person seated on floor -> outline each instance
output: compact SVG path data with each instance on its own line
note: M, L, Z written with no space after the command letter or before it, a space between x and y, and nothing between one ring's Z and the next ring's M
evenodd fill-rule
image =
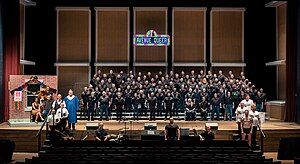
M98 125L100 126L98 128L95 132L95 139L98 141L107 141L111 138L110 137L107 132L103 127L104 126L102 122Z
M205 131L203 131L200 135L200 139L204 141L213 141L215 139L215 135L214 134L211 130L211 127L209 126L205 126Z

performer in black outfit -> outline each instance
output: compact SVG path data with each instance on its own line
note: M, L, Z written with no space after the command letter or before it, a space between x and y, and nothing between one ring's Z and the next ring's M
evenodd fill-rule
M199 103L199 107L201 115L201 119L203 120L207 120L207 115L209 111L208 112L209 106L209 105L207 101L206 102L206 97L202 97L202 101Z
M157 98L157 116L162 116L163 108L164 95L162 91L160 90L162 89L158 89Z
M116 111L117 121L121 121L122 117L122 112L124 108L125 104L125 100L121 97L121 93L119 91L117 94L117 98L115 98L114 103L115 109Z
M132 100L132 107L134 111L134 115L132 116L134 116L134 120L138 120L140 112L141 105L140 102L140 98L139 98L137 93L134 93L134 96Z
M140 91L139 98L140 103L141 107L140 108L140 112L141 114L144 113L144 116L147 116L147 110L146 105L145 107L147 97L146 96L143 91Z
M88 87L84 87L84 91L82 92L81 97L83 101L83 109L86 110L87 110L87 105L89 96L90 96L88 91Z
M165 115L165 121L167 118L168 113L171 119L172 116L174 103L173 102L173 97L172 97L170 92L168 92L167 95L164 100L164 106L166 110Z
M155 114L157 106L157 99L154 95L154 91L153 93L152 91L147 101L148 102L148 106L150 111L150 119L148 120L153 121L151 120L155 121Z
M178 116L178 113L180 109L180 95L176 88L174 88L173 97L174 102L173 115Z
M96 107L96 97L93 95L96 93L92 92L90 97L88 99L88 103L87 101L88 108L87 115L88 115L87 119L88 121L92 120L93 122L93 117Z
M165 126L165 130L164 132L165 136L165 140L180 140L180 131L179 126L174 123L174 119L172 118L170 118L169 121L170 121L168 125Z

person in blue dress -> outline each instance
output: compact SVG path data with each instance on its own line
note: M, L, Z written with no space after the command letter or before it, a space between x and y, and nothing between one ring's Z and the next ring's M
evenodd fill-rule
M77 111L79 108L79 99L74 95L72 90L70 89L68 93L68 97L67 95L64 99L66 106L67 109L69 114L68 119L68 125L69 129L71 129L71 125L72 125L72 129L75 130L75 125L77 122Z

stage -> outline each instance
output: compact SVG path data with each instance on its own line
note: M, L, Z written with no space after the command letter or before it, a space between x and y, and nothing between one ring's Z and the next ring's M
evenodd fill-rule
M2 123L0 126L0 139L7 138L14 140L16 144L15 152L37 152L37 139L35 136L41 125L33 123L31 126L21 127L11 127L6 123ZM300 137L300 125L295 123L289 122L283 122L276 119L272 119L262 124L262 128L267 137L264 140L264 150L268 152L273 152L278 150L279 142L280 138L289 137ZM141 139L141 133L144 129L144 124L150 122L145 120L141 121L123 121L119 122L114 120L108 121L103 121L105 129L108 129L108 134L118 134L120 131L125 129L125 122L126 124L126 133L131 139L136 140ZM233 134L237 134L237 127L235 121L213 121L215 123L218 123L218 129L216 132L216 140L233 140ZM198 133L203 131L206 122L213 122L211 121L183 121L175 120L175 123L179 125L180 128L190 128L190 132L194 129L196 129ZM86 131L85 128L87 123L98 123L101 121L84 121L80 120L77 124L74 134L75 139L79 139L83 136ZM159 133L163 134L163 130L168 121L158 120L160 121L155 121L157 124L157 129ZM42 139L45 139L45 127L43 130L43 135ZM94 139L91 134L87 139ZM260 140L260 135L258 131L258 140Z

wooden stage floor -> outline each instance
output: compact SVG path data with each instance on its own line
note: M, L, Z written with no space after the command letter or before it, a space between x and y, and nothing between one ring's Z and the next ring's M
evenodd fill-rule
M4 138L8 138L14 140L16 144L16 152L37 152L37 139L35 136L37 132L41 125L33 123L31 125L18 127L11 127L6 123L2 123L0 126L0 139ZM262 128L266 135L267 136L264 140L264 150L269 152L273 152L278 150L280 138L289 137L300 137L300 125L295 123L289 122L284 122L274 119L272 119L262 124ZM190 130L195 129L200 132L204 129L205 123L210 122L218 123L218 129L216 132L216 139L225 140L233 140L233 134L237 134L237 126L235 121L183 121L175 120L175 123L179 125L179 127L184 128L190 128ZM144 124L150 121L143 120L141 121L126 121L126 125L127 133L131 139L140 139L141 132L144 128ZM125 124L123 121L119 122L114 120L108 121L102 121L104 123L104 128L109 130L108 133L113 134L118 134L119 131L125 128ZM102 122L100 121L87 121L79 120L76 127L76 131L74 133L75 139L80 139L85 131L86 123L90 122L97 123ZM164 128L168 121L156 120L157 128L160 133L163 133ZM43 139L45 139L45 134L43 131ZM89 137L88 139L93 139L93 137ZM259 134L258 132L258 139L260 139Z
M169 122L168 120L164 121L164 120L151 121L145 120L134 121L116 121L117 120L101 121L96 120L94 121L89 121L79 120L76 125L76 130L85 130L85 127L87 123L98 123L102 122L104 124L104 128L112 131L119 130L123 129L125 126L125 122L126 122L126 125L127 129L131 127L130 131L131 130L143 130L145 122L146 123L153 122L157 123L157 129L160 130L164 130L165 125ZM175 120L175 123L181 128L187 128L199 130L203 130L205 125L205 123L218 123L218 130L237 130L237 125L235 121L193 121ZM290 130L296 129L300 130L300 124L299 124L292 122L285 122L275 119L270 119L272 120L266 122L262 124L262 129L265 130L285 130L292 129ZM16 127L12 127L10 126L6 123L2 123L1 125L0 123L0 130L37 130L41 127L41 123L37 124L33 123L29 125Z

